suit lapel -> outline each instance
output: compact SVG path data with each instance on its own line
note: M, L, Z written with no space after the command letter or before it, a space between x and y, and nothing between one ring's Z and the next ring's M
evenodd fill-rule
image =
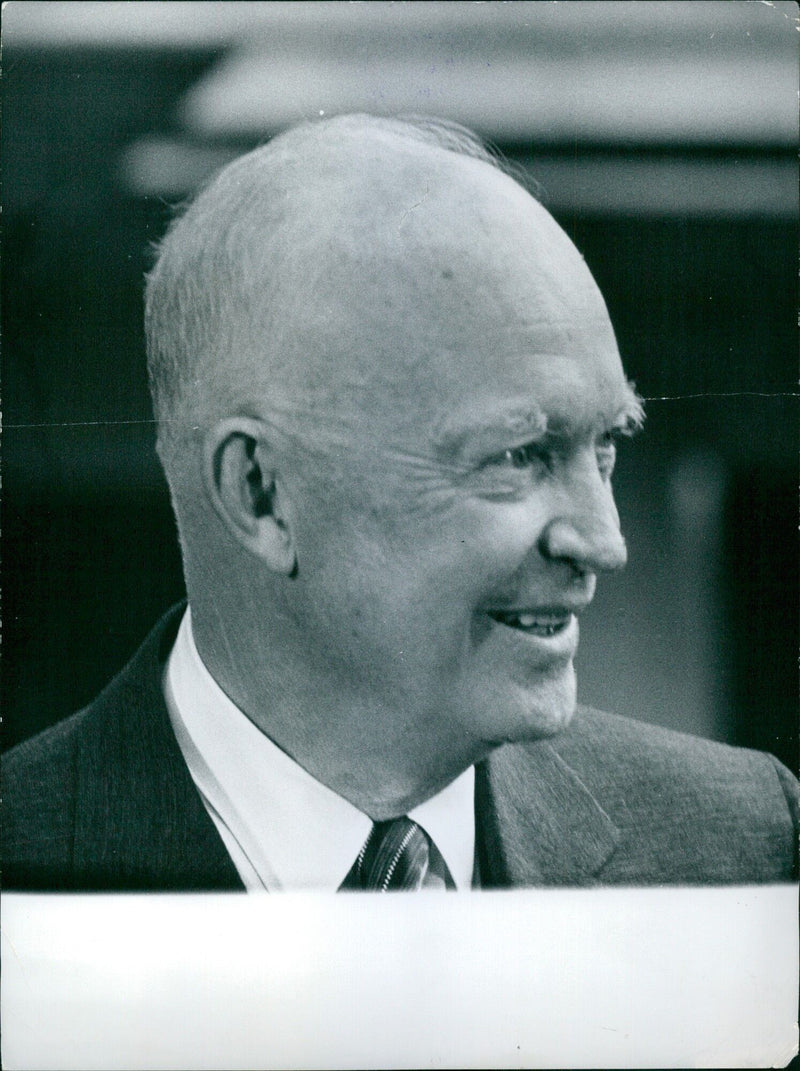
M76 757L77 792L76 797L74 858L76 868L93 887L156 891L187 891L205 889L242 889L241 880L196 790L174 736L161 689L161 677L183 608L161 621L134 658L84 715L93 722L92 732L84 733Z
M542 742L532 745L507 745L495 751L476 770L476 829L477 853L482 885L486 887L569 885L588 885L613 852L619 839L619 831L571 767L566 764L551 744Z

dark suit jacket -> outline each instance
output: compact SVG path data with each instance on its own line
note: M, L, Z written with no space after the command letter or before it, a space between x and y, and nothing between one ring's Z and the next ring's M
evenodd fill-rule
M775 882L792 879L795 862L798 792L793 778L773 757L711 743L588 709L579 709L570 728L551 742L501 747L476 769L476 852L483 887L626 884ZM161 689L164 662L172 646L181 611L175 609L156 627L132 661L88 708L7 753L3 768L4 888L11 890L242 890L242 883L197 793L172 732Z

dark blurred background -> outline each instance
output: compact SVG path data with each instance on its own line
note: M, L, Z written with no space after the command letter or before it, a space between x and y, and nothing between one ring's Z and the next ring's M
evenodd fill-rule
M155 459L141 324L142 277L171 213L215 168L299 119L349 110L447 115L474 127L540 182L543 199L583 252L606 297L628 373L648 400L646 433L624 449L615 486L631 555L627 573L604 582L585 620L578 669L583 701L706 736L768 749L797 769L797 223L797 9L794 3L641 2L607 3L40 3L11 1L3 9L3 728L7 747L85 704L124 662L161 612L184 593L166 487Z

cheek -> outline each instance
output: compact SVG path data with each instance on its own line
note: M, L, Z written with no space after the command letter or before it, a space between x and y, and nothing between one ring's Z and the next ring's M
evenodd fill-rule
M399 483L387 473L385 480L354 479L346 483L333 480L308 489L297 515L296 533L300 576L317 613L336 607L339 628L346 620L373 630L392 626L403 631L405 621L412 628L459 617L514 584L517 573L526 566L543 524L542 504L532 499L503 504L465 495L441 482L408 479Z
M469 569L475 573L481 573L493 593L497 587L504 587L531 564L545 523L545 514L534 502L494 503L475 500L462 512L458 538Z
M538 536L540 520L535 510L519 505L503 505L470 500L428 522L402 525L397 533L396 555L384 557L377 572L376 583L386 582L385 592L391 599L396 621L401 617L426 633L436 642L435 629L446 630L453 641L476 639L475 630L486 624L482 611L488 604L514 597L527 583L529 572L536 569ZM437 642L447 643L444 633Z

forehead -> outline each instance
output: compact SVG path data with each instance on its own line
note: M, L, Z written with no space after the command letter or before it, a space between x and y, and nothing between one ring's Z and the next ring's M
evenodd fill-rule
M425 414L426 434L436 455L446 460L506 447L546 436L578 437L638 423L640 412L637 395L625 378L616 345L591 349L592 330L573 332L574 346L533 347L523 352L512 348L494 352L483 363L473 353L466 362L453 362L462 374L448 377L449 389L438 390L436 407Z
M549 425L609 421L629 399L614 336L602 297L579 253L551 216L511 179L484 162L388 137L346 141L334 151L328 147L304 190L273 293L279 307L291 310L291 325L283 335L285 366L294 370L294 390L305 397L311 385L324 404L316 410L351 414L353 426L368 428L371 436L407 431L453 441L471 422L518 425L524 412L543 414Z
M620 413L632 408L633 395L625 379L611 322L601 295L581 255L549 214L508 178L470 161L479 173L462 176L463 185L441 189L438 200L431 195L418 209L399 258L376 276L375 308L392 312L375 328L386 340L385 362L378 376L383 381L386 367L391 371L388 395L398 407L425 419L438 439L470 425L505 428L514 435L524 425L565 431L614 423Z

